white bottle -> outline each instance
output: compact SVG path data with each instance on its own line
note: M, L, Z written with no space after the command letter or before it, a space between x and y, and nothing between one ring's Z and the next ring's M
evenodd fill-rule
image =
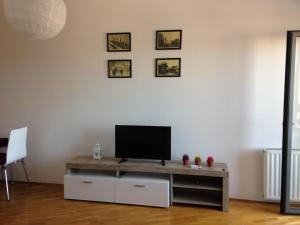
M99 143L96 143L96 144L93 149L93 159L96 160L100 160L101 158L101 149Z

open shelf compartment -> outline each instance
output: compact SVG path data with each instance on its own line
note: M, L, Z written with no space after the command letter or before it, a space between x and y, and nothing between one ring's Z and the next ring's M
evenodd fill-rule
M181 188L200 189L205 190L216 191L220 191L221 193L223 185L222 184L222 178L218 177L200 176L179 175L173 175L173 182L172 187Z
M101 176L102 177L116 177L116 171L105 170L101 171L97 170L83 169L68 169L68 175L77 176L82 176L97 177Z
M190 204L203 205L215 207L222 207L222 193L217 193L205 190L193 190L189 189L189 190L182 188L173 188L173 203L181 203Z

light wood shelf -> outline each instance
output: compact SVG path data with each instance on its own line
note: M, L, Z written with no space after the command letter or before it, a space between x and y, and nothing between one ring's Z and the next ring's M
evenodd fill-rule
M216 201L217 202L208 201L202 200L204 199L200 200L190 199L184 196L180 197L174 197L173 199L173 203L187 204L191 204L207 206L218 207L222 207L222 204Z
M173 187L192 189L210 190L213 191L222 191L222 187L217 187L211 186L208 184L204 185L206 184L191 184L187 182L174 182L173 185Z

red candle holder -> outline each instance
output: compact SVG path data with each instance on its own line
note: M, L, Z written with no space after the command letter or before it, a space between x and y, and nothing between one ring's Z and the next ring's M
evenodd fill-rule
M187 166L189 163L189 156L186 154L184 154L182 158L183 164L185 166Z
M212 156L209 156L207 159L207 166L209 167L213 167L214 165L214 160Z

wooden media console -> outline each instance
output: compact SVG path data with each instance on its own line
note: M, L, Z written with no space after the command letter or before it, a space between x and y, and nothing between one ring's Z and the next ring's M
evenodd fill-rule
M119 159L111 157L105 157L100 160L94 160L89 156L79 156L66 163L68 172L65 176L64 181L64 195L66 199L71 199L119 203L143 205L162 207L168 207L174 203L189 204L193 204L218 208L228 212L228 207L229 199L228 195L229 185L229 173L226 164L222 163L215 163L213 167L208 167L204 163L200 169L195 169L182 165L182 161L166 161L165 167L157 161L130 160L120 164Z

